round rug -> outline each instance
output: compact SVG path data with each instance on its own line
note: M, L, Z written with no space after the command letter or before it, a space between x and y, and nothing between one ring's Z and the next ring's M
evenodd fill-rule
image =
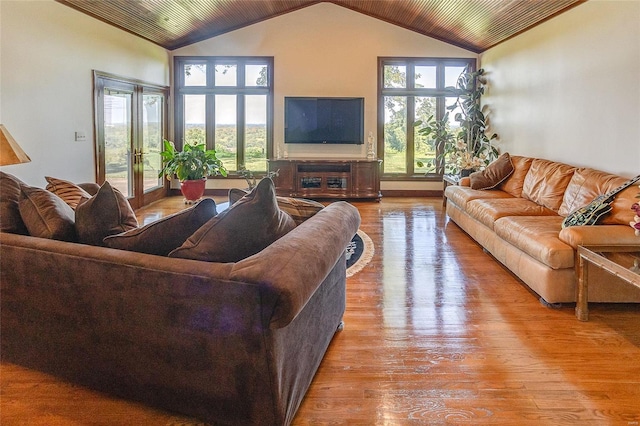
M347 263L346 277L350 277L363 269L372 259L375 251L373 242L366 233L359 229L347 247L346 251Z

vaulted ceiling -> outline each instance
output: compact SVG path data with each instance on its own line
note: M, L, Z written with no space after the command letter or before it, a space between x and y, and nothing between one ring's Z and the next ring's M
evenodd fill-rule
M474 52L479 53L587 0L331 0L326 1ZM55 0L61 3L171 50L325 1L321 0L93 0Z

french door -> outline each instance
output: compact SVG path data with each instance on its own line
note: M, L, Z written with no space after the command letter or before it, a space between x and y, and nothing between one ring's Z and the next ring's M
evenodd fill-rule
M135 210L166 195L164 178L157 176L162 168L161 152L167 128L167 106L168 88L128 80L94 71L96 155L96 175L98 184L107 181L125 195Z

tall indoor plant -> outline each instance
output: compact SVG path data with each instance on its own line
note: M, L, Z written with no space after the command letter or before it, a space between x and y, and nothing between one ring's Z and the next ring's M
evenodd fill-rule
M227 176L227 171L221 161L217 158L215 150L206 150L204 144L194 145L188 144L184 144L182 151L176 150L174 143L164 139L164 150L160 153L165 167L160 171L159 176L165 175L169 180L176 176L181 184L181 190L186 201L195 201L201 198L204 193L206 184L206 178L209 176L214 176L218 175Z
M417 130L419 134L430 137L438 154L430 170L445 170L458 174L486 166L498 156L498 151L492 143L498 134L487 135L488 125L486 113L487 107L481 105L481 97L484 93L487 82L484 69L474 71L468 65L459 76L455 88L451 87L446 88L458 94L455 102L447 107L447 111L441 119L437 119L432 116L425 122L415 122L419 126L423 126ZM454 118L460 125L459 129L451 130L449 126L449 113L456 111ZM424 163L418 161L418 166L424 167Z
M491 141L498 137L494 132L491 136L487 136L488 124L486 115L488 107L481 104L481 98L484 93L487 82L484 69L473 71L471 67L467 66L457 79L457 87L459 94L454 104L446 108L451 111L459 109L454 118L460 125L460 131L458 138L465 142L468 150L474 157L482 158L485 165L494 160L498 155L498 151L493 145Z

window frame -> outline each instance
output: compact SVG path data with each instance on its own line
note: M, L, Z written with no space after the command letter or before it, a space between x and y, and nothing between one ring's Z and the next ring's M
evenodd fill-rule
M382 171L381 179L390 181L397 180L420 180L441 181L444 171L442 166L434 172L428 173L415 172L415 147L414 134L415 112L415 97L430 97L436 99L436 118L441 119L446 112L446 97L458 97L459 91L445 88L445 67L451 66L463 67L469 65L475 72L477 64L476 58L407 57L378 57L378 124L377 129L378 137L377 150L379 158L383 160L384 169L385 143L385 107L384 98L390 96L405 97L407 105L406 142L407 146L406 159L406 173L390 173ZM406 66L406 87L398 88L384 88L384 70L387 65L398 66ZM415 66L436 66L436 88L415 88Z
M216 95L236 95L236 126L237 134L236 147L237 151L236 166L237 170L230 173L230 177L239 177L238 171L240 165L245 164L245 136L244 131L246 127L245 114L245 95L266 95L266 160L271 159L273 150L274 94L274 58L270 56L175 56L174 61L174 141L178 149L182 149L184 142L185 123L184 118L184 102L183 95L205 95L205 137L207 149L215 149L215 104L214 99ZM206 64L206 84L199 86L185 86L184 66L197 64ZM215 86L215 65L237 65L236 86ZM267 65L267 86L246 86L245 65ZM267 172L268 165L265 161L265 170L251 170L258 172Z

